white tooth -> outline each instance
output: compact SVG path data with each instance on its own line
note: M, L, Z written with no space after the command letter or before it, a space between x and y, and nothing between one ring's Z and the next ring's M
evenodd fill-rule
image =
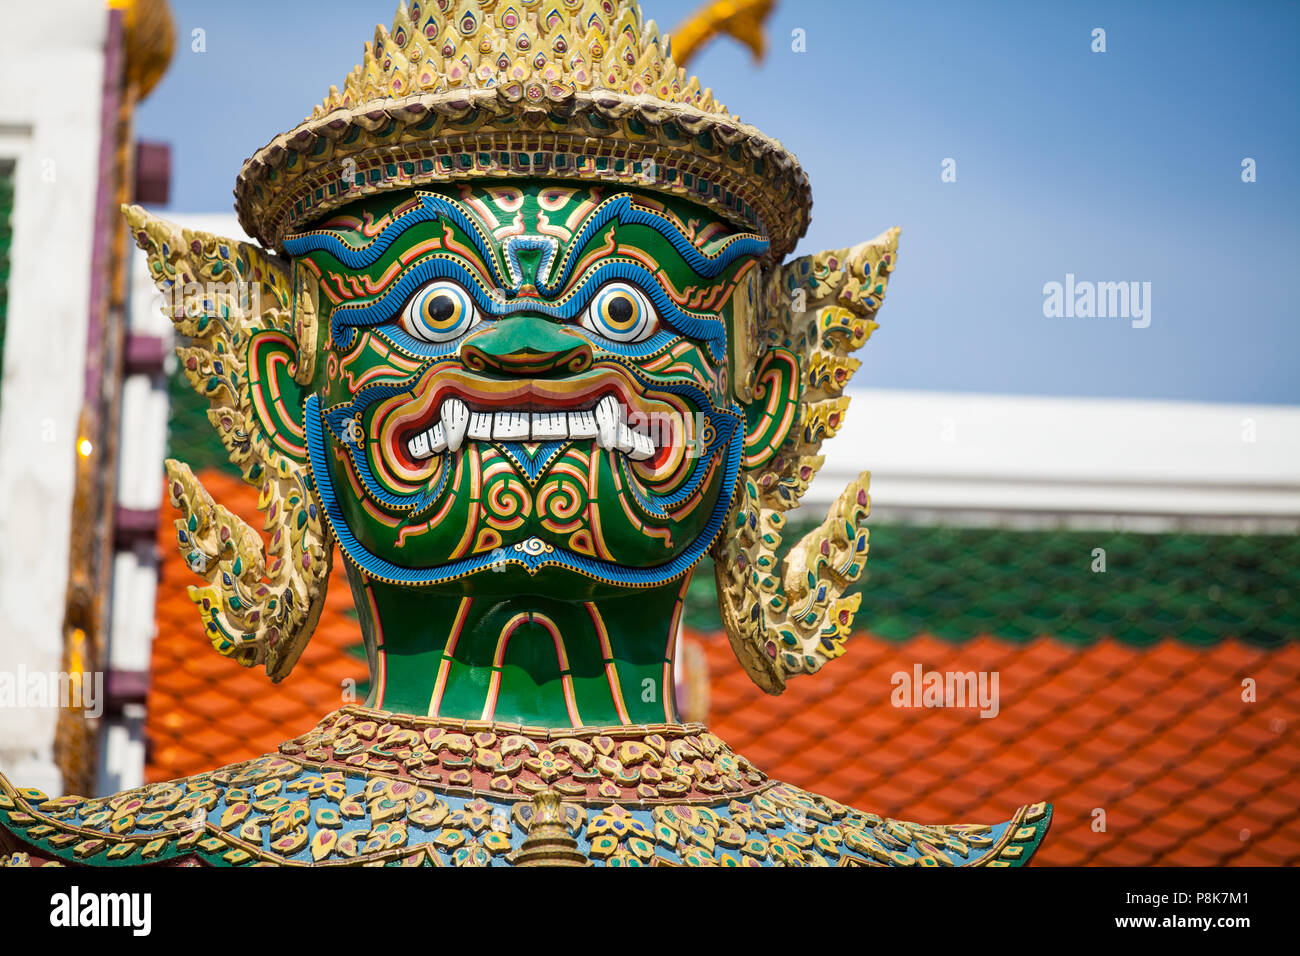
M569 437L568 416L562 412L553 413L533 413L531 417L531 435L534 440L557 440Z
M430 457L432 454L429 441L426 433L420 433L408 441L408 451L415 459L422 459Z
M447 442L442 424L438 422L425 432L425 436L429 439L431 451L438 454L447 448Z
M649 436L633 430L632 437L634 448L628 453L628 457L634 460L645 460L653 457L655 450L655 446L653 441Z
M469 410L463 401L457 398L449 398L443 401L440 411L441 424L444 432L448 450L454 453L461 447L465 436L469 420Z
M620 407L616 399L611 396L605 396L597 405L594 412L598 430L597 440L600 447L607 450L615 448L617 444L622 417Z
M636 448L635 437L636 433L624 424L619 424L617 432L617 436L615 446L619 451L626 453L630 453Z
M599 432L594 414L590 411L568 413L568 436L575 439L586 438L595 438Z
M493 436L498 439L507 439L528 440L530 433L528 412L497 412L493 424Z
M471 412L467 432L469 438L477 440L488 440L492 438L492 431L493 415L489 412Z

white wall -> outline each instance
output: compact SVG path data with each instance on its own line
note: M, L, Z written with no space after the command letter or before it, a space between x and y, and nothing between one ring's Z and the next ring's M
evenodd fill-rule
M84 361L90 293L90 259L98 179L101 96L108 14L103 0L68 0L62 3L6 3L0 39L0 157L17 159L7 330L0 383L0 647L0 671L57 671L60 667L78 412L82 406ZM18 707L0 710L0 769L23 784L58 793L62 785L51 757L57 710Z
M1300 407L1091 399L1073 399L862 389L853 391L843 430L823 447L827 462L805 501L826 505L858 471L871 470L872 514L947 520L1014 513L1079 524L1108 523L1115 516L1130 516L1129 526L1157 528L1172 522L1249 530L1300 528Z

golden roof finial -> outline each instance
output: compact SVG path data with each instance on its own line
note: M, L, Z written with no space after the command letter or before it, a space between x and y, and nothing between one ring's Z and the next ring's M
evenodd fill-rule
M672 34L672 54L678 65L684 67L713 39L719 35L730 35L748 48L756 61L762 61L765 51L764 24L774 9L776 0L715 0L689 17Z
M126 59L126 75L128 83L134 86L137 100L143 100L163 76L174 54L176 41L174 20L166 0L111 0L110 6L124 11Z

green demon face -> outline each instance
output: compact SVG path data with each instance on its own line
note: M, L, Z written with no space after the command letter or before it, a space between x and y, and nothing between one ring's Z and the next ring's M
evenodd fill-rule
M490 593L545 592L556 584L585 593L661 585L691 568L722 529L745 452L745 414L733 398L730 338L737 319L751 316L757 296L757 261L769 245L764 237L737 231L693 206L643 194L543 183L511 183L392 194L356 204L285 243L298 268L317 278L323 343L316 363L317 381L306 404L305 438L316 488L343 552L372 578L398 584L468 588Z

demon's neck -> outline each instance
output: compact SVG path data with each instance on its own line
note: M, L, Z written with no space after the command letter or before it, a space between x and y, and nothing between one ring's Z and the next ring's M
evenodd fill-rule
M363 579L350 567L349 575L365 639L371 679L367 706L394 712L551 727L678 722L673 683L675 640L684 592L690 577L625 596L587 601L565 601L539 595L462 597L442 595Z

